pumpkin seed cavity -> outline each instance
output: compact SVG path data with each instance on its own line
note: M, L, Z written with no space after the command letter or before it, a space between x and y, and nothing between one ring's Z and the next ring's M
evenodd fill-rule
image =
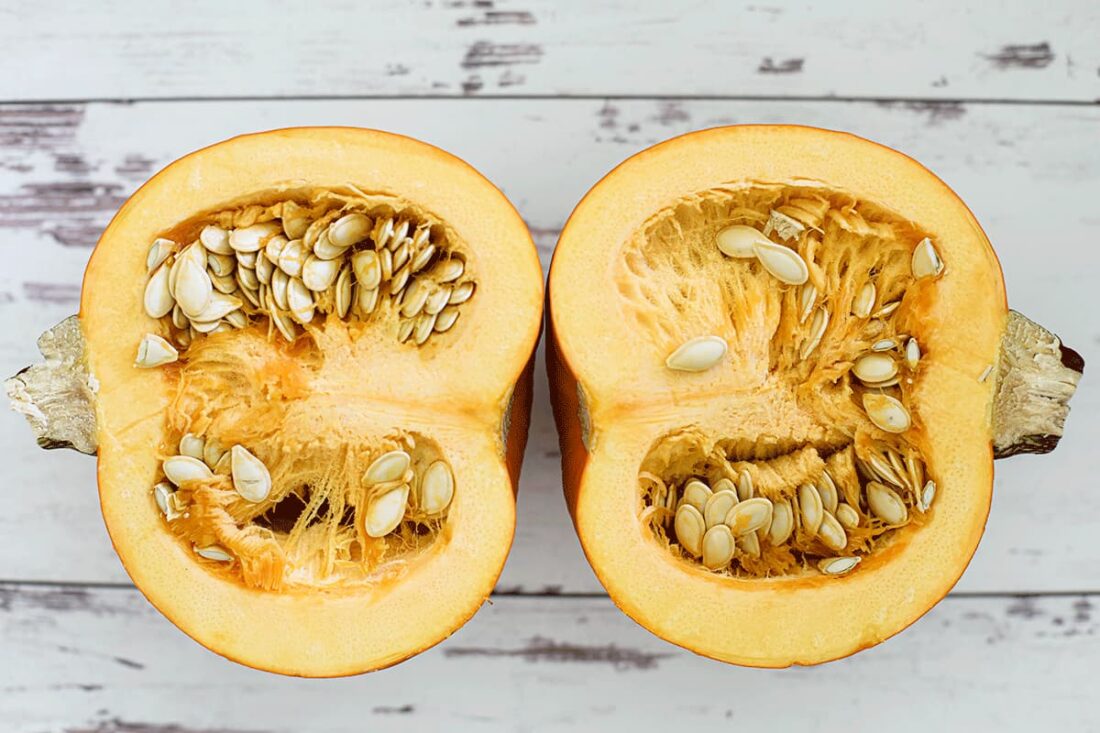
M248 428L255 416L295 397L296 369L313 369L333 343L360 338L369 329L383 328L398 348L427 348L446 339L478 288L463 243L442 222L408 204L348 187L253 198L264 202L234 206L188 219L154 240L148 250L142 308L155 321L136 347L135 367L149 369L179 362L166 374L177 396L167 413L168 434L150 496L170 530L193 551L197 561L250 587L268 590L380 582L399 575L439 538L455 493L454 471L433 439L402 431L352 444L321 438L306 442L288 426L276 432ZM259 353L276 360L291 373L253 395L246 384Z
M672 431L656 440L640 467L641 519L669 552L712 572L740 578L838 576L857 571L861 562L930 520L937 487L920 448L921 435L909 396L927 358L915 311L948 269L931 237L885 208L826 189L770 185L707 191L659 212L626 243L617 282L626 310L652 334L672 381L692 379L684 371L742 370L739 382L760 385L741 399L770 406L743 410L744 422L720 437L695 425ZM769 424L771 414L783 415L788 424Z

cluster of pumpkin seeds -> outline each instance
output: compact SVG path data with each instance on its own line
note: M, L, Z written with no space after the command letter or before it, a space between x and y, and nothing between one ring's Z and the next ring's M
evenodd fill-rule
M797 526L819 541L813 547L801 546L798 552L825 574L838 575L854 569L861 557L851 552L847 531L859 526L860 511L875 521L878 529L895 529L909 523L910 507L922 513L928 510L935 494L935 482L921 480L923 462L915 455L902 464L896 452L886 448L882 452L864 451L855 459L866 482L859 488L857 506L837 501L835 485L826 470L814 481L794 488L789 498L778 503L752 495L751 477L742 473L734 491L733 480L726 477L712 487L698 478L668 490L662 498L671 520L671 535L686 554L713 570L727 569L734 557L760 557L760 542L781 546L788 542ZM828 294L819 293L811 278L811 263L799 251L811 258L822 242L808 239L830 218L849 232L870 228L854 210L838 211L823 197L795 198L771 210L763 227L735 223L722 227L715 236L715 246L731 263L754 262L781 288L797 287L795 349L803 362L817 354L833 315ZM842 379L848 381L871 426L885 433L901 438L914 424L900 384L912 385L923 353L916 338L900 332L892 325L904 303L901 297L882 303L872 269L851 299L850 316L860 322L864 337L893 334L873 341L869 349L848 356ZM720 335L708 334L690 338L666 357L667 369L683 372L705 372L724 362L729 344ZM912 281L938 278L946 269L932 240L924 237L912 250L908 268Z
M417 476L413 468L413 458L407 450L398 449L385 452L372 461L360 481L365 499L356 515L356 522L365 538L378 539L391 534L405 521L423 522L443 517L454 496L454 477L450 465L443 459L432 460ZM153 486L153 499L169 524L181 518L190 519L188 502L180 488L192 490L199 486L215 486L221 483L216 477L223 476L231 480L231 487L223 491L234 492L239 500L255 506L257 515L277 503L281 496L272 496L273 482L267 466L243 445L233 445L227 449L214 437L205 437L187 433L180 439L177 454L166 458L161 465L164 479ZM195 554L209 560L232 563L235 553L221 544L194 544Z
M768 563L754 563L777 549L797 555L804 565L813 566L826 575L841 575L855 568L876 538L887 531L908 525L912 512L922 514L930 510L937 489L934 481L925 477L923 463L912 450L905 456L881 443L864 451L865 458L856 457L850 447L844 451L858 469L855 473L845 472L835 479L827 466L814 477L771 493L769 498L756 495L751 471L747 468L708 483L705 476L692 477L680 484L663 485L651 498L663 517L659 524L663 533L689 557L699 560L708 570L755 575Z
M149 274L144 293L144 312L166 324L169 337L148 333L139 345L136 366L153 367L172 362L200 335L245 328L256 319L266 317L269 331L293 342L318 314L333 313L342 319L354 316L366 320L388 303L396 315L396 339L422 346L434 335L451 330L459 316L459 307L473 296L477 284L467 276L465 258L432 239L432 227L409 216L375 215L336 207L313 218L306 208L287 203L278 208L283 218L268 218L238 227L224 227L212 222L203 227L194 241L184 244L160 237L151 244L146 263Z

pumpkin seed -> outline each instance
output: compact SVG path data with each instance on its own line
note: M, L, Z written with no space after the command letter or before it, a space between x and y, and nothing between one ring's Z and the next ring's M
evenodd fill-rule
M269 496L272 486L272 480L269 472L264 463L244 447L239 445L235 445L230 449L231 472L233 485L238 494L247 501L254 503L262 502Z
M458 305L467 301L473 295L475 288L475 284L471 281L467 281L462 283L455 285L451 293L448 303L451 305Z
M406 451L398 449L383 454L374 460L370 465L364 475L363 481L368 484L374 484L390 482L403 478L411 463L411 456Z
M420 314L427 302L429 294L428 288L424 286L422 280L415 280L409 284L403 295L401 310L402 315L406 317L414 317Z
M674 519L674 530L677 541L686 552L693 557L700 557L702 553L702 543L705 532L705 522L700 512L693 506L689 504L681 504L676 511Z
M822 499L816 487L809 483L804 483L799 486L797 494L802 526L805 531L812 535L817 533L823 520L824 510Z
M399 324L397 337L399 343L404 343L412 337L416 326L416 321L413 319L403 319Z
M800 307L799 324L804 323L811 313L816 300L817 292L816 287L811 283L806 283L802 288Z
M414 340L417 345L423 345L433 332L437 317L438 316L424 313L417 318L414 334Z
M193 433L187 433L181 437L178 447L179 455L190 456L199 460L203 460L203 454L205 445L205 441L202 437L194 435Z
M315 292L322 292L328 289L336 279L342 264L342 260L326 260L309 254L303 267L301 280L307 288Z
M863 396L863 405L866 413L873 424L884 431L892 433L903 433L911 427L911 419L908 411L900 401L887 395L867 392Z
M835 514L836 518L844 528L849 529L855 528L859 526L859 514L854 508L847 504L842 504L837 507Z
M350 309L352 289L351 268L349 264L345 264L340 271L335 284L335 304L338 317L342 319L346 317Z
M748 470L746 469L741 471L738 478L737 493L739 500L744 501L754 497L754 486L752 477Z
M829 312L826 308L822 307L816 310L807 340L803 346L801 353L801 358L804 359L808 358L820 343L829 322Z
M340 259L348 249L348 247L338 246L331 242L327 231L321 233L312 247L313 256L326 261Z
M720 362L725 355L728 347L726 342L722 337L712 335L693 338L681 345L666 358L666 366L670 369L679 371L698 372L708 370Z
M258 251L266 242L270 238L282 232L282 226L273 222L265 222L234 230L229 233L228 241L231 248L238 253L252 253Z
M439 283L447 283L452 282L460 278L465 273L465 265L460 259L449 259L439 264L436 269L435 278Z
M334 221L327 229L327 237L333 246L341 248L348 248L366 239L372 228L372 221L366 216L359 213L350 213Z
M306 217L300 217L288 218L284 217L282 221L283 230L287 239L295 239L304 237L313 222Z
M154 334L145 334L139 344L137 355L134 363L134 367L145 368L153 368L177 361L179 355L177 349L163 338Z
M314 316L315 306L313 295L301 280L297 278L290 278L287 287L287 297L288 309L295 320L301 324L309 323Z
M174 488L168 482L160 482L153 486L153 494L155 502L158 507L163 514L168 515L169 511L169 500L174 492Z
M935 247L929 238L925 238L916 246L911 259L911 270L914 277L918 279L925 277L938 277L944 270L944 265Z
M734 537L729 527L723 524L718 524L709 528L703 536L701 551L703 565L709 569L716 570L727 566L731 561L734 555L736 547Z
M213 475L211 469L203 462L190 456L176 455L165 460L162 465L162 469L170 482L177 486L188 481L211 479Z
M271 292L275 304L279 309L288 310L289 306L287 298L288 287L290 278L283 270L279 269L273 272L271 284Z
M794 519L791 507L787 501L774 503L772 518L768 533L769 542L774 546L779 546L785 543L791 537L794 527Z
M213 225L207 225L202 230L198 239L208 251L222 256L234 254L234 250L230 243L229 232L219 226Z
M910 338L906 344L905 351L905 359L907 367L911 370L915 370L921 357L921 353L919 345L915 338Z
M352 255L351 264L356 276L356 280L364 289L375 289L380 285L382 278L381 262L377 253L370 250L363 250Z
M873 282L866 282L862 287L853 302L852 307L852 314L860 318L866 318L870 315L874 305L876 297L876 287Z
M300 276L306 260L309 255L307 250L304 246L302 240L291 240L280 250L277 263L278 267L290 277L293 278Z
M851 556L847 557L837 557L824 559L818 562L817 567L822 573L833 576L842 575L854 569L860 563L861 558L857 556Z
M758 558L762 555L758 537L755 531L739 536L739 540L743 553Z
M711 488L701 481L697 479L693 479L688 481L685 485L682 493L681 504L688 504L697 509L700 513L704 512L706 503L713 494Z
M446 332L454 325L460 313L454 306L448 306L438 313L434 329L438 333Z
M722 524L729 511L738 501L737 495L732 491L725 489L720 491L716 491L707 498L702 513L705 521L705 525L708 529L716 525Z
M424 311L430 314L438 314L447 304L451 294L451 288L445 285L431 293L427 298L424 305Z
M359 285L358 296L358 304L360 309L364 315L368 315L374 312L380 299L380 292L377 288L371 289L366 289Z
M394 273L389 289L390 295L396 296L405 288L410 274L410 267L405 267Z
M908 511L904 502L894 490L878 482L869 481L864 488L867 499L868 506L872 514L889 525L902 525L908 521Z
M429 515L437 515L441 513L450 505L454 492L454 478L451 468L445 461L436 460L426 469L420 484L420 508Z
M884 318L894 312L901 305L901 301L894 301L894 302L887 304L872 314L872 318Z
M152 244L147 255L146 264L147 268L147 272L152 272L158 268L176 250L176 244L171 240L163 238L156 238Z
M766 240L752 242L753 250L764 269L780 281L792 285L800 285L808 281L809 271L807 265L798 253L788 247L776 244Z
M919 507L922 512L926 512L931 506L936 494L936 485L934 481L928 480L920 494Z
M432 244L428 244L427 246L417 252L413 257L411 263L411 269L413 273L417 273L429 264L436 251L436 247Z
M195 545L193 548L194 552L205 559L221 562L231 562L233 558L225 549L218 545L212 545L201 547Z
M897 348L897 342L892 339L883 339L874 343L871 347L871 352L878 352L889 351Z
M858 358L853 365L852 370L856 377L865 383L873 383L886 381L891 379L897 374L898 368L893 358L887 354L879 353L868 353Z
M838 491L834 481L827 471L824 471L814 484L822 501L822 506L826 512L831 513L836 511L838 504Z
M724 519L724 523L729 526L735 535L741 536L768 527L772 520L773 508L772 502L762 496L742 501L732 507Z
M168 314L172 309L176 302L170 291L169 280L170 264L162 263L147 282L144 294L143 304L146 314L153 318L160 318Z
M978 383L984 383L989 377L993 370L993 365L989 364L978 377Z
M225 452L224 448L218 440L214 437L210 437L205 440L202 458L207 465L212 468L217 465Z
M717 247L724 255L735 258L753 258L757 256L753 248L753 244L758 241L767 241L766 237L753 227L744 225L731 225L719 231L716 237Z

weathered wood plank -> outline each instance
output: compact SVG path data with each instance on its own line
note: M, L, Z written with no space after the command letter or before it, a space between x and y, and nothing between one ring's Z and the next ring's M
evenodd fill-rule
M890 3L741 2L721 2L675 7L659 0L625 3L618 0L447 0L405 4L386 1L286 3L197 1L183 14L169 1L106 0L95 3L23 2L0 9L0 45L13 72L0 77L0 100L102 99L196 97L559 95L777 96L1072 100L1091 102L1100 97L1099 5L1088 0L1061 0L1041 7L1010 0L966 4L943 0L910 4L901 14Z
M134 591L0 585L0 720L12 731L94 731L98 733L192 733L222 731L476 730L480 731L653 730L656 721L676 720L678 730L732 725L743 730L846 730L886 718L891 731L964 730L1093 730L1100 720L1088 679L1100 660L1100 638L1093 597L950 599L897 638L848 659L817 668L765 671L732 667L698 657L659 640L631 622L605 599L499 598L442 645L396 667L364 677L325 681L284 678L240 667L199 647L163 619Z
M158 167L186 152L239 132L293 124L373 125L418 136L463 156L504 188L534 230L546 265L558 230L573 206L589 186L624 157L652 143L694 128L748 121L794 122L846 129L895 146L923 161L957 189L985 226L1003 259L1011 305L1054 328L1092 363L1100 357L1100 335L1094 318L1094 280L1100 269L1095 203L1100 197L1100 147L1094 145L1100 108L896 103L727 102L496 100L392 100L388 101L232 102L0 106L0 297L0 374L9 375L33 359L36 334L75 310L82 270L91 245L119 202ZM996 495L986 537L960 588L972 591L1070 591L1095 589L1100 547L1093 541L1100 494L1087 490L1089 477L1100 475L1100 456L1090 444L1100 429L1100 392L1086 377L1075 400L1067 437L1052 457L1015 457L999 464ZM20 415L0 410L0 438L5 446L5 511L0 513L0 578L93 581L125 581L98 518L93 461L68 453L43 454L35 448ZM500 587L512 590L599 591L599 587L580 553L560 493L557 446L540 365L533 428L522 482L518 536Z

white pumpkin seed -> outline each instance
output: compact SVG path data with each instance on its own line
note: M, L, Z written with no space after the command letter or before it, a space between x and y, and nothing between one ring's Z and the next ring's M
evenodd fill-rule
M198 239L208 251L220 255L229 255L233 254L234 250L230 244L228 231L216 225L207 225L202 230Z
M175 301L170 291L169 284L170 264L162 263L146 284L143 301L145 311L151 318L160 318L168 314L175 305Z
M898 372L897 364L890 355L882 353L868 353L858 358L853 365L852 371L862 382L882 382L893 378Z
M799 486L797 495L802 527L811 535L816 534L821 525L824 512L823 502L817 488L809 483L804 483Z
M807 265L800 255L788 247L780 245L765 240L752 243L753 250L764 269L782 282L792 285L801 285L808 280L809 273Z
M300 276L303 267L308 256L308 251L304 246L302 240L291 240L280 251L277 264L280 269L292 278Z
M773 508L772 502L762 496L741 501L731 508L724 519L724 523L729 526L735 535L740 536L768 527L772 520Z
M352 255L351 262L357 281L364 289L376 289L382 281L382 274L380 258L375 251L363 250Z
M903 500L894 490L878 482L870 481L864 487L867 499L868 506L872 514L889 525L904 525L908 520L908 510Z
M867 318L870 314L873 308L876 297L876 287L873 282L867 282L862 287L856 296L853 300L851 310L852 314L860 318Z
M160 266L176 250L176 244L171 240L163 238L156 238L152 244L148 252L146 262L147 272L152 272Z
M429 294L428 288L424 286L424 281L420 280L414 280L408 286L403 295L401 309L401 313L406 317L414 317L420 314L426 304Z
M358 306L364 315L368 315L374 312L380 300L380 292L378 288L368 289L358 285Z
M302 281L297 278L290 278L287 287L287 295L288 309L295 320L302 324L309 323L313 318L315 311L315 302L312 294Z
M811 313L816 302L817 290L815 286L811 283L806 283L802 288L800 306L799 324L804 323Z
M287 239L295 239L304 237L309 228L314 223L307 217L295 217L291 218L284 218L282 221L282 227Z
M706 503L713 494L711 488L705 483L697 479L691 479L684 486L680 503L691 505L702 514L704 512Z
M916 246L911 259L911 268L913 276L918 279L930 276L939 276L944 270L944 265L935 247L929 238L925 238Z
M739 500L744 501L753 498L755 494L753 480L751 475L747 469L741 471L738 478L737 493Z
M697 372L708 370L720 362L725 355L728 347L726 341L721 337L712 335L693 338L680 346L667 357L665 363L669 369L680 371Z
M234 487L238 494L247 501L255 503L262 502L269 496L272 486L272 480L269 471L263 462L244 447L239 445L234 445L231 449L231 474Z
M336 220L327 229L328 240L336 247L348 248L366 239L372 230L372 222L368 217L360 213L349 213Z
M209 479L213 477L211 469L203 462L190 456L177 455L166 459L162 465L162 469L170 482L177 486L188 481Z
M422 313L417 319L414 334L414 340L417 345L421 345L426 342L429 337L433 332L437 317L436 315Z
M229 233L229 246L237 252L250 253L255 252L265 245L268 239L282 232L282 226L275 222L265 222L234 230Z
M772 520L768 532L769 542L774 546L779 546L785 543L793 533L794 521L791 505L785 501L774 503Z
M716 491L706 499L702 514L708 529L723 522L732 507L738 503L738 498L735 492L725 489L720 491Z
M134 363L134 367L145 368L153 368L177 361L179 355L177 349L162 337L154 334L145 334L139 344L137 355Z
M205 441L202 437L194 435L193 433L187 433L182 436L178 446L178 451L180 455L189 456L199 460L203 460Z
M279 269L272 274L271 289L271 293L277 307L285 311L289 309L287 298L287 294L290 277L283 270Z
M836 511L838 504L838 490L832 478L825 470L815 483L818 493L821 498L823 507L826 512L831 513Z
M281 253L290 240L280 235L276 235L267 240L264 250L265 255L270 262L277 265Z
M920 497L919 507L922 512L926 512L931 506L936 494L936 483L930 479L924 486L921 492Z
M322 232L313 245L312 249L313 255L323 260L335 260L341 258L348 249L347 247L338 246L332 243L327 232Z
M464 303L472 297L475 289L475 284L471 281L467 281L462 283L455 285L451 293L448 303L451 305L458 305Z
M380 538L390 533L401 523L407 507L410 488L406 483L374 498L368 502L364 525L365 533L371 538Z
M700 557L702 553L702 542L705 532L705 523L700 511L690 504L681 504L675 514L673 526L677 541L686 552L693 557Z
M906 344L905 351L905 359L907 367L911 370L915 370L921 357L921 351L918 343L915 338L910 338Z
M717 247L724 255L735 258L752 258L757 256L753 248L753 244L759 241L768 242L767 238L759 231L751 226L741 225L731 225L719 231L716 237Z
M900 307L902 301L894 301L884 306L872 314L872 318L884 318L890 315Z
M393 481L403 478L411 463L411 457L406 451L398 449L383 454L374 460L367 469L363 478L364 482L371 485Z
M440 263L435 270L435 278L438 283L447 283L452 282L460 278L465 273L465 265L461 260L453 258Z
M740 542L741 548L744 554L759 558L761 555L761 549L758 537L755 531L739 536L738 541Z
M349 264L345 264L340 271L335 284L335 304L338 317L342 319L346 317L349 311L351 303L352 285L351 268Z
M415 319L403 319L399 322L397 337L399 343L404 343L411 338L415 329L416 323Z
M443 310L446 306L451 296L451 290L450 286L445 285L431 293L427 298L424 305L424 311L430 314L436 314ZM409 294L406 293L406 299Z
M729 527L723 524L718 524L709 528L703 536L701 551L703 565L711 570L717 570L729 565L734 555L736 547L734 537Z
M225 277L232 274L237 265L237 259L231 255L211 254L207 256L207 266L212 276Z
M764 234L769 235L773 230L784 241L795 239L805 230L805 225L799 221L776 210L770 210L769 219L765 227Z
M871 346L871 352L879 352L890 351L898 347L897 341L888 338L877 341Z
M233 558L225 549L218 545L213 545L202 547L195 545L193 547L194 552L205 559L221 562L231 562Z
M394 250L393 259L393 269L398 270L409 260L411 252L411 240L406 239L401 245Z
M460 313L456 307L452 306L447 306L437 315L437 319L434 327L436 332L440 333L448 331L455 323Z
M336 279L342 264L342 260L325 260L310 254L307 258L302 271L302 281L307 288L315 292L322 292L328 289Z
M169 504L169 499L174 492L173 486L166 482L159 482L153 488L153 494L155 502L158 507L163 514L167 515L170 509Z
M209 467L214 468L225 454L225 450L221 443L215 437L210 437L205 440L202 459Z
M826 512L822 517L822 521L817 531L817 535L826 547L835 552L843 550L847 545L848 539L843 527L837 519L831 514Z
M805 359L810 356L820 343L830 320L830 315L828 309L821 307L816 310L807 339L802 348L801 353L801 358Z
M389 289L390 295L396 296L404 289L411 274L411 268L405 267L394 273Z
M242 307L242 301L235 297L218 292L213 292L207 306L199 313L192 317L192 321L216 321L226 316L231 312L236 310Z
M420 507L427 515L437 515L444 511L449 505L452 500L454 492L454 478L451 468L445 461L437 460L430 464L423 476L420 486Z
M868 392L863 395L863 405L866 413L873 424L886 432L895 433L903 433L911 427L911 419L908 411L900 401L887 395Z
M835 514L840 524L847 529L855 528L859 526L859 514L854 508L847 504L842 504L837 507Z
M434 244L429 244L420 250L413 256L411 264L411 269L413 273L419 272L431 262L432 258L436 252L436 248Z
M844 574L851 571L861 562L861 558L857 556L849 556L824 559L818 562L817 567L822 573L835 576Z
M238 252L235 257L238 264L241 267L249 269L254 269L260 252L254 252L246 253Z
M211 280L204 268L198 266L194 260L186 259L180 262L175 289L175 297L184 313L191 318L198 316L208 305L212 295L213 289Z

